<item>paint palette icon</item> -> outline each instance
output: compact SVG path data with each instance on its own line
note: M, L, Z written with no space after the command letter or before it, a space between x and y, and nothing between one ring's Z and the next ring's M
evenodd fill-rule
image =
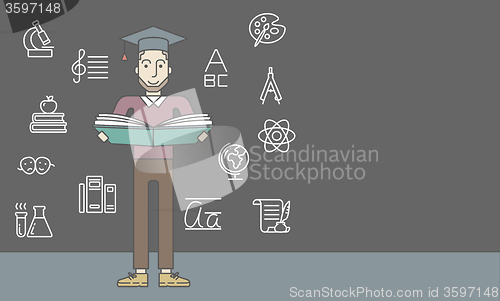
M280 19L277 15L273 13L261 13L252 19L249 25L249 32L253 39L255 40L254 47L256 47L260 44L272 44L278 42L285 35L286 31L286 27L282 25L275 23Z

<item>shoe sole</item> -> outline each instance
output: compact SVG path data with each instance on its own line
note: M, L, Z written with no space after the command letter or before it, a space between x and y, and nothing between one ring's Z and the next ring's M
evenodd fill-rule
M124 283L121 285L117 283L117 286L120 287L148 287L148 283L130 282L132 283Z
M190 285L190 283L189 282L183 283L179 283L175 284L175 282L159 282L159 287L189 287Z

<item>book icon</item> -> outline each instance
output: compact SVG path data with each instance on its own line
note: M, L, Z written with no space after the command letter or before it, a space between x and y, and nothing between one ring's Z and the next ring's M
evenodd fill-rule
M41 101L40 105L41 113L32 113L32 121L30 124L30 133L67 133L67 124L64 119L65 113L54 113L57 109L57 102L53 98L53 96L46 96L47 99Z
M79 183L79 213L116 213L116 204L117 200L116 191L116 184L105 184L102 175L87 175L85 183Z
M104 142L108 140L114 144L123 144L147 146L171 145L196 143L198 141L202 141L208 136L207 133L212 127L212 122L207 114L192 114L184 115L167 120L153 127L141 120L126 116L114 114L100 114L95 119L94 127L99 133L99 138Z

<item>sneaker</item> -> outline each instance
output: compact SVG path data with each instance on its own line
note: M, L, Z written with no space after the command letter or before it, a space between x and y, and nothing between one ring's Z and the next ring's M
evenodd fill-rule
M146 273L135 273L133 274L129 272L128 274L129 276L123 278L118 280L117 282L117 286L120 287L148 287L148 274Z
M187 279L180 277L178 272L177 272L172 274L170 273L160 273L159 276L159 286L162 287L189 287L191 282Z

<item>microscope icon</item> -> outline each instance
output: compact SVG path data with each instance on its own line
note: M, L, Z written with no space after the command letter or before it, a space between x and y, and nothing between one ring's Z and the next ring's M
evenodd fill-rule
M27 52L27 58L53 58L53 50L54 46L47 46L50 44L51 40L41 26L39 21L37 20L32 22L33 27L27 30L23 37L23 45ZM34 44L33 39L36 32L37 36L41 43L40 47Z

